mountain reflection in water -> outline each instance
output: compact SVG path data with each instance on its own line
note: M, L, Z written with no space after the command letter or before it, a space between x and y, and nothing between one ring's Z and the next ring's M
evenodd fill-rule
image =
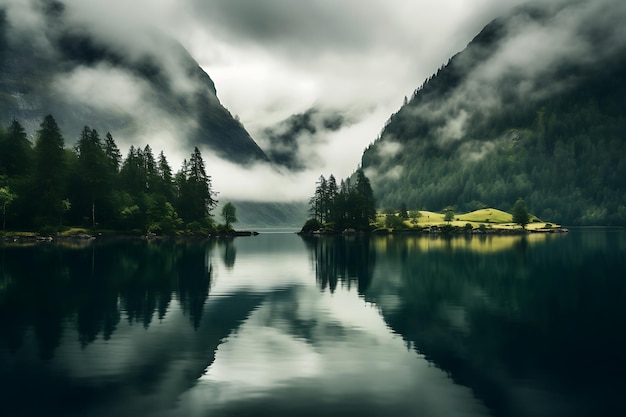
M114 241L71 247L53 244L0 247L0 401L11 415L155 415L162 416L251 415L476 415L516 416L613 414L624 411L620 393L623 389L626 311L621 307L626 294L625 269L626 232L619 230L574 230L567 236L452 237L392 236L300 237L287 233L226 240L170 242Z

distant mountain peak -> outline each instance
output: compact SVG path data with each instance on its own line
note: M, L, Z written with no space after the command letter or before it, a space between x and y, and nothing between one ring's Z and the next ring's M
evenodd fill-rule
M156 135L161 144L170 146L174 140L179 148L202 145L210 148L221 157L242 164L254 161L270 161L244 128L218 100L214 83L208 75L179 43L148 27L140 33L145 37L143 45L119 45L120 41L69 21L68 7L60 1L45 1L37 4L30 12L39 14L40 24L39 31L19 27L19 22L11 22L5 8L0 6L0 123L6 125L14 118L18 119L32 135L45 114L54 114L68 142L72 142L85 124L104 131L110 131L127 144L143 145Z

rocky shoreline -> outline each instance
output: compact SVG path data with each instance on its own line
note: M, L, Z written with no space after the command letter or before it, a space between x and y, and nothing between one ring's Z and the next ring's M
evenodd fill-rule
M0 243L34 243L57 242L87 242L98 239L141 240L163 240L185 238L198 238L205 239L218 238L241 237L257 236L259 233L255 231L231 231L227 232L207 233L188 232L177 234L158 235L151 233L142 234L122 233L97 233L93 234L85 233L80 233L65 235L57 235L53 236L41 235L26 232L22 233L12 233L4 236L0 235Z

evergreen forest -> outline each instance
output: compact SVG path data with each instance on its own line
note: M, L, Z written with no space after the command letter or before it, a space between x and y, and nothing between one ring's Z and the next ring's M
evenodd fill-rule
M338 184L332 173L327 180L323 175L318 178L314 195L310 200L310 210L311 218L307 221L302 229L303 234L322 229L326 232L339 232L349 229L366 231L370 229L370 225L376 218L376 201L369 180L362 169L358 169L354 175L354 185L349 177Z
M361 165L372 179L372 186L382 208L398 209L403 202L411 209L439 211L451 204L461 211L470 211L487 207L510 211L512 202L522 197L531 212L541 218L568 225L626 225L626 135L626 59L626 51L620 50L598 62L584 60L564 61L533 78L523 76L525 68L510 68L482 85L475 80L484 62L489 62L514 23L504 18L493 21L460 53L443 66L408 98L400 109L390 117L377 140L364 151ZM512 17L518 18L522 12L533 22L547 19L537 12L523 9ZM591 44L602 48L599 38L586 33Z
M156 155L149 144L142 148L131 146L124 159L111 133L103 137L95 130L85 125L73 149L66 148L64 138L53 116L48 114L41 123L33 144L29 141L22 125L16 119L5 129L0 130L0 204L3 230L31 230L51 235L69 226L80 226L92 229L158 233L170 233L179 230L211 232L217 228L210 214L217 202L201 153L197 147L175 173L163 152Z

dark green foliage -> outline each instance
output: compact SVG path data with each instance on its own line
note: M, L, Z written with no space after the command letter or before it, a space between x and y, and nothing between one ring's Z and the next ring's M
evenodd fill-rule
M387 213L385 219L385 225L387 228L394 229L405 229L407 228L405 224L404 223L404 219L398 215L394 213Z
M25 176L30 171L32 156L32 148L31 144L28 140L24 129L18 121L13 120L5 134L0 134L0 175L5 175L11 177Z
M236 208L232 203L228 202L223 207L221 213L225 223L225 227L228 231L231 227L232 223L238 222L237 221L236 212Z
M66 179L67 167L64 146L64 139L55 120L51 115L47 115L44 119L37 134L34 150L34 170L30 190L30 202L34 210L35 224L41 225L46 224L60 224L63 211L62 201L66 196Z
M519 198L515 203L512 208L513 222L519 224L524 229L530 220L530 216L528 212L527 208L523 200L524 199Z
M158 157L157 168L157 175L158 175L156 191L161 194L169 201L174 201L175 193L174 180L171 168L162 150Z
M449 206L444 209L444 221L448 222L448 223L454 220L454 208L451 206Z
M303 226L301 230L301 233L310 233L319 230L323 227L322 223L320 222L316 219L312 218L313 219L308 219Z
M6 217L7 207L11 205L16 196L7 185L3 187L0 187L0 208L2 212L2 230L6 230Z
M100 139L97 131L85 126L76 147L76 152L78 157L73 177L77 183L77 191L74 195L74 208L85 217L89 217L91 227L96 228L96 208L100 209L102 205L110 202L110 197L113 190L113 176L115 172L115 166L106 154L104 145Z
M381 206L398 207L404 201L409 207L436 210L451 203L464 212L487 206L505 209L519 196L523 196L530 212L541 218L564 224L582 224L626 225L626 135L626 118L623 110L626 106L626 50L616 50L603 62L592 65L582 61L564 63L539 79L529 80L513 74L488 80L479 96L487 102L495 101L499 105L493 106L466 99L466 83L469 76L497 50L498 42L506 31L506 19L491 24L461 53L456 56L418 89L405 106L391 116L379 139L364 152L361 165L364 169L376 170L373 186ZM448 138L443 135L449 123L464 120L458 137ZM402 146L402 151L389 158L381 151L390 140ZM516 88L524 82L538 83L534 94L519 94ZM398 176L383 175L393 170L403 173ZM558 93L550 94L558 84Z
M122 160L122 156L111 134L107 132L104 145L104 151L108 161L111 166L111 170L115 172L119 171Z
M356 178L355 186L351 186L351 179L342 180L339 188L333 175L330 176L328 182L322 175L318 181L314 196L310 200L310 212L314 219L321 224L332 225L333 230L339 231L349 228L360 230L368 230L376 217L376 204L369 180L360 168L355 174Z
M401 206L400 204L399 217L405 220L409 219L409 214L406 203L402 202Z
M175 179L163 151L156 160L149 144L142 148L130 147L127 156L123 161L117 145L109 133L103 142L96 130L85 125L73 150L65 149L63 137L53 117L46 116L37 135L35 146L32 151L19 123L14 121L7 132L0 129L0 182L0 212L3 224L15 229L43 231L53 235L66 224L104 229L125 229L139 232L172 233L183 228L184 222L197 224L197 230L208 234L214 227L209 213L216 202L200 151L196 148ZM183 210L187 218L178 215ZM230 224L235 220L229 216Z
M177 174L175 179L178 195L177 209L185 222L190 222L211 223L210 217L211 211L217 203L211 184L211 178L206 173L204 163L199 149L195 147L189 161L184 161L183 165Z

